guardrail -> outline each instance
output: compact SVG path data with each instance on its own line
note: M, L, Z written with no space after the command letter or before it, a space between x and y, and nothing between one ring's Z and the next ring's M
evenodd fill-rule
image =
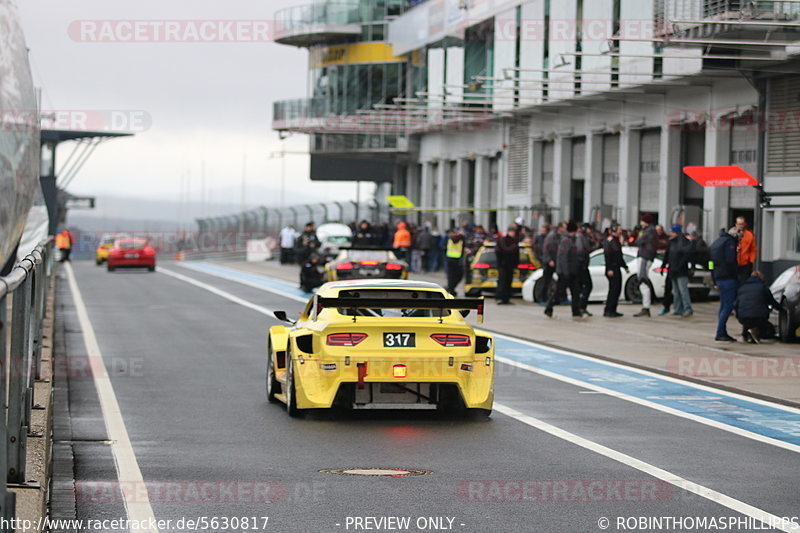
M42 338L43 325L50 280L54 270L54 250L52 236L41 243L27 256L21 260L7 276L0 278L0 366L3 372L0 382L0 399L8 402L4 423L0 425L0 471L5 471L8 484L24 485L26 481L26 448L33 406L33 389L35 380L40 378ZM4 485L0 494L0 517L8 519L13 518L15 513L15 495ZM8 305L10 301L11 306L10 321L8 315Z

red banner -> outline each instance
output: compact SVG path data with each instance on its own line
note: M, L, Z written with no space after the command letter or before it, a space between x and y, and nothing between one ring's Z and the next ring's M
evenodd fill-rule
M758 186L758 181L739 166L717 166L713 167L697 166L688 166L683 169L686 174L696 182L705 187L733 187Z

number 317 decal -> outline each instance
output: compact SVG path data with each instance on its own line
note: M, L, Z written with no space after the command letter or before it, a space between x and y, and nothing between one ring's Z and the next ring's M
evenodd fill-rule
M383 333L384 341L384 347L415 347L415 333Z

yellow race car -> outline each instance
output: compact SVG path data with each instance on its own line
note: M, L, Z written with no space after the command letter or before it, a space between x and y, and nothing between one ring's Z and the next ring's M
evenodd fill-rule
M465 287L466 296L480 297L484 292L495 293L499 277L495 243L487 241L478 251L471 262L466 276ZM532 248L529 244L521 243L519 251L519 263L513 274L512 283L512 292L517 293L521 292L524 283L541 265L535 257Z
M99 266L108 261L110 251L113 247L116 240L122 238L127 238L127 235L123 234L104 234L101 238L96 251L96 264Z
M290 416L298 416L308 409L350 408L357 409L437 409L442 411L487 416L491 413L494 390L494 340L491 334L473 329L464 318L474 309L482 321L484 300L472 298L455 299L443 288L433 283L399 280L378 279L331 282L324 284L310 300L296 323L288 320L286 312L276 310L275 317L292 325L270 327L266 379L266 394L270 402L283 402Z

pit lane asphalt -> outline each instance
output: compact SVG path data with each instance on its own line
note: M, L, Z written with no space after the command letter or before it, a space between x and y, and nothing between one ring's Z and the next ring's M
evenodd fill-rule
M470 500L461 490L469 480L556 481L587 485L592 481L655 481L646 474L496 413L489 421L466 421L413 412L358 413L340 418L314 415L301 420L291 420L279 406L267 404L264 394L265 338L272 319L166 275L135 272L109 273L88 263L75 263L74 270L111 377L140 467L147 484L210 482L254 481L279 484L277 503L252 503L246 494L239 495L239 503L192 503L192 498L151 490L151 501L157 519L206 516L270 516L270 531L344 531L347 516L453 516L455 531L598 531L599 517L634 516L730 516L738 513L679 489L662 485L655 500L632 497L620 501L566 502L562 501L490 503ZM512 367L498 364L496 401L782 517L798 514L798 454ZM74 440L102 439L104 429L90 381L70 379ZM76 482L83 483L116 479L109 450L96 442L76 444ZM300 302L188 270L185 274L266 308L300 311ZM402 467L432 470L428 476L385 479L331 476L319 472L320 468ZM95 503L78 500L78 517L120 514L119 503ZM66 303L64 317L72 338L67 349L79 358L82 347L75 333L79 328Z

